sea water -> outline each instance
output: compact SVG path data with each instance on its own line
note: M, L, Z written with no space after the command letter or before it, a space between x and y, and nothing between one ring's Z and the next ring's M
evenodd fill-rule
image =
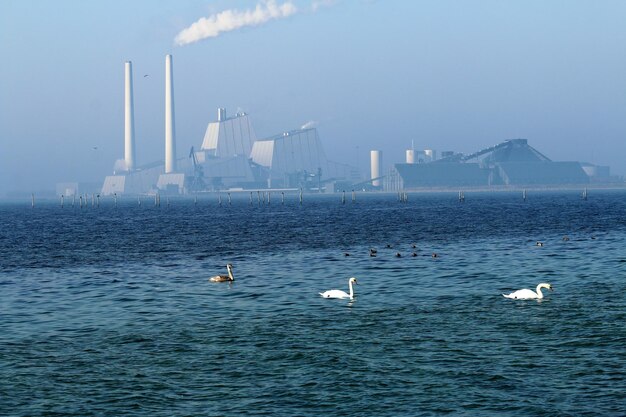
M215 194L194 199L171 197L156 207L151 199L101 199L99 206L62 204L58 201L0 203L0 415L33 416L135 415L140 416L202 415L335 416L422 416L452 415L543 416L626 415L626 191L591 191L585 201L578 191L529 192L525 202L520 192L466 193L462 204L455 193L414 193L403 203L393 194L357 194L355 203L338 195L323 196L287 194L283 205L277 192L269 203L241 194L219 204ZM553 284L542 301L506 299L501 295L521 288L534 289L540 281ZM318 293L330 289L348 290L348 278L357 277L355 300L322 299ZM210 283L209 276L226 273L225 263L234 264L234 283Z

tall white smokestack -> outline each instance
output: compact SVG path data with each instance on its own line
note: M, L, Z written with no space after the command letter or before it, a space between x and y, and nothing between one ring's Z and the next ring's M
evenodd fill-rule
M173 80L172 55L166 55L165 70L165 173L172 173L176 171L175 127L174 122L174 104L173 97L174 93Z
M371 158L371 179L377 178L381 177L382 165L382 151L376 150L371 150L370 154ZM381 183L380 179L372 181L372 185L376 187L380 187Z
M126 168L129 172L135 169L135 143L134 120L133 84L132 77L132 62L128 60L125 64L125 159L124 157Z

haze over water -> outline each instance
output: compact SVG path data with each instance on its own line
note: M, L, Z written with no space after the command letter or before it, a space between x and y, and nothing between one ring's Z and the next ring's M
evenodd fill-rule
M344 0L214 0L182 2L173 0L93 1L57 0L51 3L33 0L5 0L0 3L0 55L10 57L0 69L0 196L52 193L58 183L75 182L101 184L124 156L124 62L133 62L136 147L138 167L164 159L164 56L174 56L175 120L178 156L187 156L191 146L200 149L209 122L214 121L216 108L226 108L229 116L241 111L249 114L259 140L310 124L317 126L326 154L334 161L355 166L368 175L370 149L384 152L384 172L405 158L406 149L471 153L509 139L522 138L553 161L580 161L610 167L612 175L626 175L626 126L625 121L626 55L621 52L626 41L626 3L619 0L590 1L526 0L465 2L454 0L390 1ZM282 13L254 13L255 9L268 10L269 2L282 9ZM187 35L194 31L201 35L191 42ZM203 22L214 28L202 31Z
M626 415L626 280L626 202L624 191L592 191L585 202L576 191L558 192L529 192L525 203L519 193L466 193L466 203L459 203L455 193L413 194L402 204L392 194L358 194L355 203L341 204L341 196L305 196L302 206L295 195L287 195L283 206L275 193L270 204L250 204L246 194L218 207L216 199L173 199L157 208L147 198L140 207L135 199L103 200L99 208L60 207L59 201L3 203L0 210L0 415L201 415L344 416L455 415L481 416ZM521 288L534 288L540 282L549 282L556 288L542 301L513 301L500 295ZM317 293L334 288L346 290L349 276L358 277L355 301L322 299ZM227 262L234 264L235 283L209 284L207 277L224 272ZM369 257L369 248L378 248L377 257Z

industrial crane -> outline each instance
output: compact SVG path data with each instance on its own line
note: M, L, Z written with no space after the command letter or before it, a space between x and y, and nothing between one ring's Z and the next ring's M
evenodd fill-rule
M204 174L202 165L198 162L193 145L190 150L189 156L192 160L194 171L194 175L190 178L189 182L188 187L191 191L200 191L206 188L204 181Z

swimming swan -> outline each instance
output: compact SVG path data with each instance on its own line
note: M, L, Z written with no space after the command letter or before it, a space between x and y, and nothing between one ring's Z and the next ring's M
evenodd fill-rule
M357 278L351 277L348 282L349 282L349 289L350 293L349 294L341 290L333 289L335 290L329 290L319 294L324 298L336 298L340 299L347 298L354 299L354 295L353 284L357 284Z
M529 289L522 289L511 293L507 295L506 294L502 294L504 297L514 299L544 299L543 295L541 291L542 288L546 288L552 292L553 288L550 283L539 283L536 288L536 292Z
M210 278L209 277L209 281L214 282L230 282L234 281L234 277L232 271L232 264L227 264L226 267L227 267L228 275L217 275Z

